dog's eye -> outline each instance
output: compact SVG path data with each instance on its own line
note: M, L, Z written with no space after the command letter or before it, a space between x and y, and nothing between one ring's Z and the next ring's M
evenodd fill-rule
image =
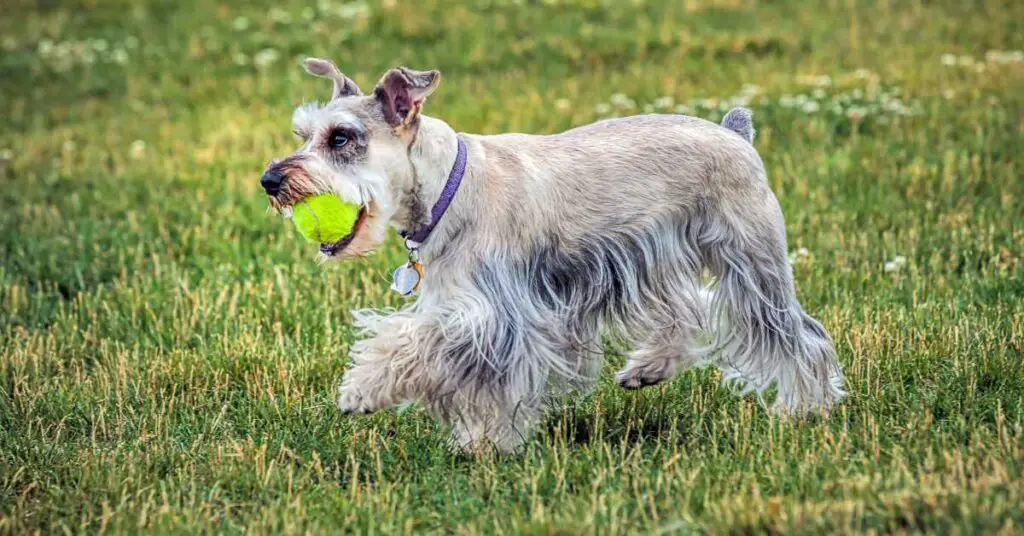
M341 133L332 133L328 139L328 143L331 148L336 149L340 148L347 144L349 140L347 136Z

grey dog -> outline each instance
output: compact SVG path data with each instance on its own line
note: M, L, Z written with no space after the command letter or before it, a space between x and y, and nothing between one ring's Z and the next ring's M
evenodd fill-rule
M773 384L777 392L773 410L789 414L828 409L842 397L843 376L829 334L798 304L788 258L783 217L756 149L750 110L732 109L720 125L684 115L648 115L600 121L555 135L458 135L447 123L420 113L425 100L438 86L441 73L400 68L386 72L371 95L366 95L329 60L310 58L304 64L310 73L334 80L333 93L327 104L305 104L295 111L292 123L303 144L294 154L270 164L261 181L273 208L284 214L309 194L332 193L362 207L351 235L319 247L322 258L337 259L366 254L383 241L388 225L409 237L428 229L422 243L406 241L423 270L416 300L396 311L354 311L360 339L353 345L338 404L345 413L365 413L413 401L452 428L454 442L465 449L489 445L506 452L521 446L551 396L591 388L602 366L602 333L613 332L634 342L633 348L616 380L630 390L659 383L688 368L709 363L722 369L724 378L760 395ZM450 201L440 215L429 208L444 199ZM453 195L447 188L456 174L461 181Z

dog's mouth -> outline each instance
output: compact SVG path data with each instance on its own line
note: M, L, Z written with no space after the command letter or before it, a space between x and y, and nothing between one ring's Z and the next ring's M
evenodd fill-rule
M327 243L321 243L319 247L321 253L329 257L334 257L340 254L350 245L362 228L364 223L368 216L367 206L362 206L359 211L355 222L350 233L336 241Z

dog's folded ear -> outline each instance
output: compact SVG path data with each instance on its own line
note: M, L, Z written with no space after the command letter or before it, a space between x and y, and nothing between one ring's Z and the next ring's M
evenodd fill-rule
M330 78L334 81L334 87L332 95L332 100L342 97L353 96L359 96L363 94L356 83L341 73L337 66L331 60L316 58L306 58L303 63L307 72L316 76Z
M382 103L385 119L392 127L397 127L410 124L418 115L424 101L437 87L440 82L440 72L436 70L426 71L417 71L402 67L388 71L381 79L374 92L375 97Z

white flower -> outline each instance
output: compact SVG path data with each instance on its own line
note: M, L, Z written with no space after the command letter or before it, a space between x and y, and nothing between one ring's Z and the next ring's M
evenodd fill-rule
M744 84L741 89L741 94L749 96L760 94L762 90L759 86L751 84Z
M817 112L820 108L820 106L817 102L813 101L808 101L803 104L802 109L805 113L813 113Z
M129 58L127 53L124 49L120 48L116 48L111 54L111 60L116 63L122 65L127 63Z
M848 109L846 113L847 117L852 120L856 121L861 119L867 115L867 111L864 107L854 106Z
M895 272L899 270L899 265L891 261L889 261L884 264L884 272L888 273Z
M13 159L13 150L4 148L6 149L0 149L0 161L9 161Z
M40 56L45 57L50 56L54 49L54 45L52 41L48 39L43 39L38 42L37 51Z
M233 29L237 31L243 31L249 28L250 22L248 18L244 16L239 16L234 19L232 25Z
M750 97L746 95L735 95L729 99L727 107L746 106L750 103Z
M954 98L956 94L955 90L951 89L945 89L942 94L945 99L950 100Z
M279 54L275 49L269 48L265 48L256 53L253 57L253 64L259 68L264 68L272 64L279 58Z
M631 108L635 107L635 101L622 93L615 93L609 98L609 102L613 105L617 107L624 108Z
M943 66L955 66L957 63L957 58L955 55L948 53L942 55L940 59Z
M897 255L893 258L892 262L893 262L898 266L904 266L907 262L907 258L901 255Z
M286 25L291 23L292 17L289 12L284 10L277 7L273 7L269 13L269 17L273 22Z
M357 2L349 4L343 4L337 8L337 13L340 18L347 19L352 19L356 17L360 14L368 11L368 6L363 2Z
M136 139L138 140L133 141L130 147L131 156L136 159L142 158L144 156L146 149L146 143L142 140Z

